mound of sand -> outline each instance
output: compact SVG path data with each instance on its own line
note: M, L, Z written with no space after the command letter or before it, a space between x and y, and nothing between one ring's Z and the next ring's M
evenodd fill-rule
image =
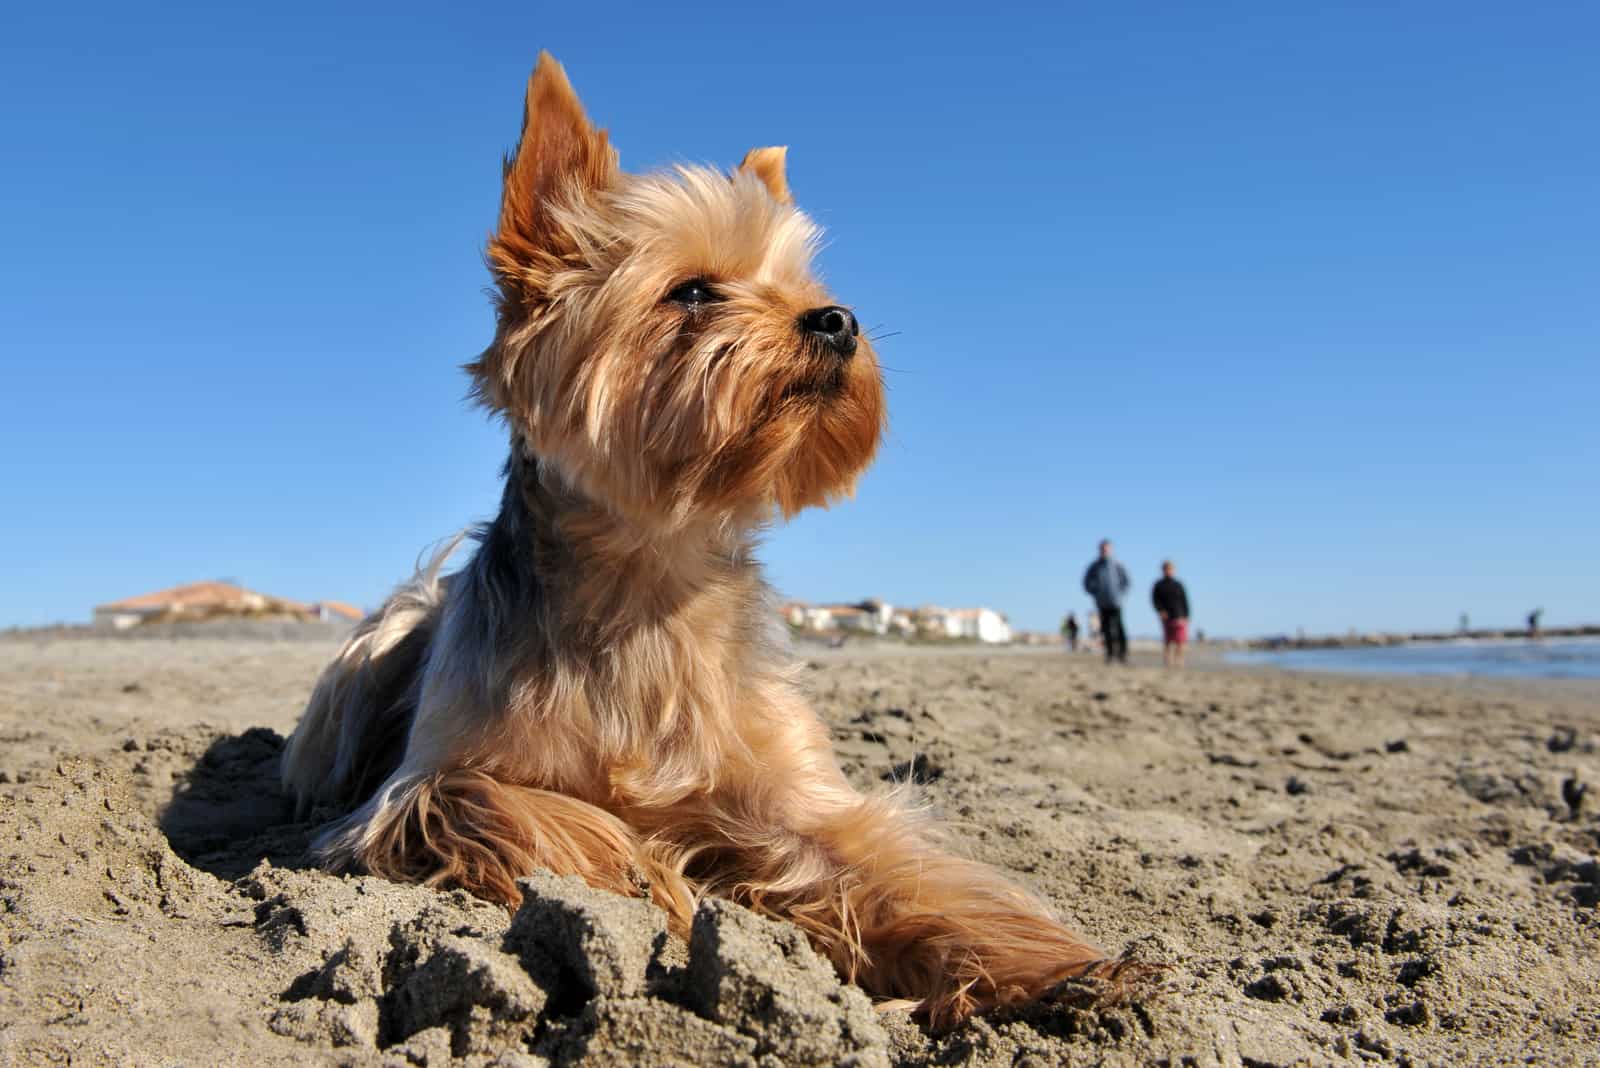
M888 1038L866 996L842 982L797 931L720 900L702 904L687 943L667 935L662 914L646 902L595 891L577 879L542 874L523 881L523 904L513 915L465 895L281 867L266 858L231 883L216 877L252 855L302 861L308 825L268 821L283 809L269 786L282 738L255 730L216 741L199 757L162 830L136 809L121 761L68 760L13 793L0 811L0 840L7 843L0 884L5 915L0 1050L10 1063L212 1063L222 1050L246 1051L252 1064L302 1063L316 1050L349 1064L606 1064L889 1065ZM184 736L152 739L152 752L183 752ZM194 813L214 804L220 820L204 827Z
M545 874L527 879L515 914L464 896L315 871L306 862L311 823L296 823L274 780L281 743L326 649L294 643L0 643L0 650L0 923L0 1064L703 1065L948 1065L1592 1062L1600 1043L1600 822L1587 786L1600 777L1600 704L1583 689L1434 686L1220 671L1176 676L1040 655L828 656L812 663L809 682L856 783L913 779L951 820L967 849L1033 885L1101 945L1172 965L1163 982L1120 1007L1088 1008L1070 998L931 1037L903 1012L879 1012L814 954L798 931L718 900L702 905L687 943L670 936L652 907Z

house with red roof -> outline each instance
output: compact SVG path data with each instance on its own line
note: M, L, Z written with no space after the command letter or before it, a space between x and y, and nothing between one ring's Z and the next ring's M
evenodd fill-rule
M146 623L191 622L218 619L257 618L285 618L302 621L357 622L365 613L351 605L336 601L309 603L263 594L226 581L200 581L97 605L93 610L93 622L97 626L120 630Z

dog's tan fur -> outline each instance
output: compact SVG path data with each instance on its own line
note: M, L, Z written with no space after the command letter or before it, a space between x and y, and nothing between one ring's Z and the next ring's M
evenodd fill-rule
M941 849L936 832L893 795L858 794L838 771L825 728L798 692L751 547L762 523L847 494L873 455L885 424L881 376L866 338L843 360L797 327L802 313L832 303L809 269L817 229L791 202L781 148L755 149L732 175L692 167L645 177L621 173L605 135L591 127L559 66L544 55L530 80L521 144L506 166L502 211L487 256L499 288L498 333L471 371L479 398L509 423L512 446L502 507L463 570L442 579L442 555L360 627L322 677L285 754L284 782L300 802L357 805L319 840L326 864L516 902L515 879L544 867L622 894L650 894L682 932L700 895L719 894L800 925L843 974L880 997L914 1000L935 1027L985 1009L1040 998L1069 977L1117 975L1118 967L1055 921L1038 901L991 870ZM689 278L707 279L718 299L693 308L663 298Z

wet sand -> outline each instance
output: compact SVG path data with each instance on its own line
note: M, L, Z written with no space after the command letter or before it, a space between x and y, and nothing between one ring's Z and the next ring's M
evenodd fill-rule
M533 879L515 917L465 897L307 869L308 824L297 823L275 788L275 757L332 645L325 641L11 639L0 647L0 1064L675 1064L822 1065L1289 1064L1341 1062L1594 1064L1600 1055L1600 753L1600 686L1302 676L1200 663L1182 675L1048 652L801 650L807 685L832 727L846 773L863 788L912 777L969 853L1014 872L1101 946L1171 965L1165 979L1122 1006L1088 1008L1071 998L931 1037L903 1012L878 1012L813 956L795 931L723 904L705 907L687 944L666 936L649 907L552 878Z

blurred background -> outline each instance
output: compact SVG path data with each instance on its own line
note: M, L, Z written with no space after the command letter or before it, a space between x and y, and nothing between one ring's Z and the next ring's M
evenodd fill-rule
M856 500L773 531L764 550L774 585L788 598L986 605L1041 631L1087 604L1078 584L1101 536L1113 538L1140 591L1174 557L1201 627L1215 635L1427 629L1517 625L1538 606L1548 627L1600 617L1596 567L1600 249L1600 9L1592 4L1451 4L982 5L981 14L937 15L922 5L449 5L105 5L12 9L0 45L0 515L0 626L87 620L93 604L184 582L223 577L286 597L375 605L430 543L493 513L506 433L466 403L462 372L493 332L480 249L496 212L500 158L517 134L524 81L540 48L554 52L631 170L697 160L732 166L751 145L788 144L792 188L829 234L822 273L882 341L893 427Z

